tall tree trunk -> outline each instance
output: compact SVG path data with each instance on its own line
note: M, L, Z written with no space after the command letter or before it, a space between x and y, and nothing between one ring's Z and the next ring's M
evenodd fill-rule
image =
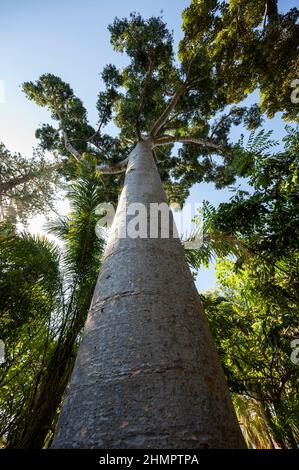
M271 445L271 448L275 448L278 446L276 442L274 442L275 440L274 436L275 432L275 428L272 417L267 404L262 398L262 397L259 393L259 406L261 411L261 415L266 424L268 437Z
M171 233L169 238L132 238L120 236L120 230L128 225L127 207L133 203L142 203L149 212L150 203L161 203L167 201L153 157L149 139L139 142L130 154L124 186L113 225L85 328L84 336L75 365L66 399L62 409L53 443L55 448L241 448L245 446L211 336L188 265L179 239Z

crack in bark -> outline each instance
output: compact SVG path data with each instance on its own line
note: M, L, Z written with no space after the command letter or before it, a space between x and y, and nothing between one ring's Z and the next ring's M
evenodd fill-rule
M174 370L178 374L186 373L189 374L194 374L197 372L201 375L203 375L200 367L194 367L194 365L179 365L179 364L164 366L164 367L159 364L155 367L143 367L141 366L130 369L127 369L114 373L110 371L101 373L102 372L95 372L87 375L89 377L93 377L107 383L114 382L115 379L119 378L120 380L129 378L133 379L143 373L146 374L162 374L166 372ZM81 388L85 388L86 384L82 382L75 386L76 390L80 390ZM140 374L133 374L137 369L141 369Z
M163 290L159 291L152 289L148 290L141 290L136 292L132 291L126 291L111 295L104 298L98 299L100 300L95 301L89 311L94 311L100 308L106 308L103 304L107 304L108 302L135 295L143 295L151 297L156 296L160 296L168 298L169 294L167 290L161 291ZM180 302L179 296L175 304L181 304L187 308L188 308L188 303L186 303L186 299L184 299ZM192 304L192 308L194 308L194 301L189 300Z

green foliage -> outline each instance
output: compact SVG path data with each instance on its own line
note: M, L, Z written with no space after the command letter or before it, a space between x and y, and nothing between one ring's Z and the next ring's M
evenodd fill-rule
M229 385L235 396L235 403L239 418L245 427L244 432L250 446L271 447L296 447L299 439L299 423L298 366L291 362L291 341L299 337L298 320L299 297L298 292L299 263L298 211L299 207L298 188L298 129L288 127L283 150L273 154L269 151L275 143L271 139L271 135L260 133L250 136L247 146L251 154L253 163L249 178L251 192L238 190L228 203L221 203L217 210L207 202L204 207L205 230L203 246L192 253L191 263L197 268L203 263L207 266L213 258L217 260L218 291L203 296L203 300Z
M127 54L130 60L130 64L118 73L118 86L123 87L114 106L115 122L121 130L120 137L124 136L131 139L136 139L140 133L149 131L151 126L164 109L166 95L174 92L180 83L180 72L174 67L173 58L172 37L161 18L152 17L144 21L139 14L131 14L129 19L115 19L113 24L108 27L111 34L111 43L116 51ZM106 85L111 84L111 79L105 81ZM105 68L103 74L107 76L107 68ZM113 79L115 76L115 69L113 69ZM111 66L107 66L110 71Z
M49 334L48 327L52 315L60 306L60 300L56 294L62 289L59 268L59 252L57 247L42 237L35 237L24 233L18 234L13 227L3 226L1 230L0 249L0 263L1 267L0 282L0 313L1 339L5 342L6 360L0 367L0 439L5 441L5 436L25 404L33 389L36 375L42 368L43 363L52 345L49 341ZM54 341L54 333L51 341Z
M298 366L291 362L291 340L299 336L298 319L298 292L296 297L288 273L292 272L298 276L298 254L296 260L286 259L276 267L263 264L255 259L250 260L242 269L236 272L233 261L226 260L218 263L217 272L221 293L204 296L203 300L210 323L231 391L253 403L257 403L267 411L267 418L259 413L273 441L281 447L296 447L299 437L299 422L298 418L299 396L297 387L299 376ZM241 422L245 412L239 410ZM250 410L250 404L244 411ZM246 428L250 430L250 421Z
M1 330L6 347L6 362L0 366L0 435L4 445L11 447L40 447L48 445L52 427L57 417L57 413L74 363L79 338L84 325L100 266L103 242L96 237L95 228L97 220L95 213L96 206L103 201L103 187L97 174L86 170L89 163L92 167L94 162L87 157L80 165L80 178L69 187L68 197L73 207L68 217L49 223L49 230L61 240L62 244L60 248L44 238L37 238L15 232L13 228L3 230L0 242L0 259L1 265L0 290L1 294L0 315Z
M220 86L229 103L241 102L248 94L259 88L260 92L260 104L261 110L271 117L278 111L284 111L284 118L291 120L298 119L298 105L291 103L292 81L298 78L298 51L299 29L298 20L299 12L297 8L293 8L285 13L279 13L277 0L240 0L218 1L192 0L191 4L183 13L183 26L185 37L180 46L180 52L181 58L187 58L198 49L204 49L217 71Z
M76 160L85 153L94 156L99 164L111 164L127 156L132 144L151 131L154 125L178 90L182 88L182 94L166 121L154 137L165 135L205 139L222 147L223 152L207 146L194 144L184 144L179 150L175 148L176 156L172 156L170 144L157 149L155 154L162 179L170 199L181 204L189 194L189 189L195 182L212 181L220 188L235 181L236 172L231 165L234 155L235 149L229 138L231 127L242 123L250 129L256 128L261 122L261 116L258 107L233 107L225 114L221 114L227 104L227 100L219 84L215 69L206 51L196 51L192 57L183 57L180 63L176 62L173 47L173 38L161 17L151 17L146 20L134 12L129 18L117 19L108 27L111 35L111 43L117 53L127 54L128 64L120 70L110 63L103 69L101 76L105 89L100 91L97 100L98 121L96 129L88 123L85 108L68 84L52 74L44 74L35 82L27 82L23 84L23 90L29 99L50 110L53 120L57 122L57 127L45 123L37 130L36 135L42 148L58 152L64 162L62 173L71 178L76 175ZM117 175L113 177L104 175L103 180L106 186L117 192L123 179ZM112 120L119 129L119 136L115 139L105 133L104 129ZM213 155L222 157L222 161L216 158L212 159Z
M4 341L8 335L17 335L18 328L28 322L48 317L50 312L56 308L56 294L60 284L59 263L59 250L43 237L37 237L26 233L16 234L12 228L2 226L0 241L0 286L1 308L0 316L1 326L1 337Z
M270 149L276 145L270 135L260 132L256 135L252 134L242 154L233 162L240 174L244 174L248 157L250 161L250 167L246 169L250 191L238 190L228 203L220 203L217 210L208 203L204 202L204 220L205 232L203 245L197 252L196 267L202 262L207 265L212 257L223 257L231 253L237 257L238 263L242 264L244 258L258 253L270 261L274 255L276 260L298 249L298 213L299 209L298 186L298 129L287 127L287 134L284 139L284 150L276 153L270 153Z

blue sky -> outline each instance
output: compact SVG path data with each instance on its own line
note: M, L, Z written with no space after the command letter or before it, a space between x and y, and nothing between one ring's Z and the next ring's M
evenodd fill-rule
M112 22L115 16L126 16L133 11L138 11L144 16L158 15L163 9L163 15L170 28L174 30L174 35L176 43L182 37L181 26L181 12L190 2L186 0L154 0L148 1L128 0L111 0L107 2L96 0L53 0L49 1L31 0L1 0L0 19L0 53L1 59L0 80L4 80L6 98L0 109L0 137L9 148L30 154L34 139L34 131L39 123L48 120L48 113L28 101L19 89L22 81L35 80L43 73L51 72L70 83L75 92L83 101L89 113L90 121L95 124L97 117L95 107L96 98L101 85L99 74L105 65L110 62L120 66L124 64L125 57L113 51L107 26Z
M113 51L106 25L112 22L115 16L123 17L134 11L140 12L145 17L159 14L163 9L163 18L174 33L175 45L181 38L181 11L189 5L189 0L112 0L108 1L92 0L1 0L0 13L0 55L1 59L0 78L5 88L5 102L0 104L0 139L11 151L18 151L29 157L36 142L34 135L35 129L43 122L49 121L48 113L27 100L19 88L22 82L37 79L42 73L53 73L70 83L77 96L81 98L88 111L90 122L95 125L97 118L95 107L96 97L101 87L100 72L108 62L121 67L126 59ZM198 202L206 198L215 204L229 199L232 194L228 189L216 191L211 184L199 184L192 189L189 202ZM200 290L211 288L215 282L213 269L200 271L197 285ZM283 134L283 124L279 116L265 123L266 129L273 129L278 140ZM285 0L279 2L281 9L285 10L298 5L298 0ZM234 133L234 139L241 133L240 129Z

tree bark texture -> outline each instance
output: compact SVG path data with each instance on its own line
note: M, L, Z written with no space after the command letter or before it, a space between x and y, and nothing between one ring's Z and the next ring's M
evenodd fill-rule
M148 208L151 203L161 203L167 200L152 154L151 141L145 140L139 142L130 155L123 189L104 256L104 260L95 291L69 388L61 413L52 448L167 448L180 449L217 448L244 448L245 444L235 414L226 382L192 276L184 256L184 251L179 239L173 235L168 238L120 238L119 233L133 216L127 216L127 208L132 203L142 203Z

